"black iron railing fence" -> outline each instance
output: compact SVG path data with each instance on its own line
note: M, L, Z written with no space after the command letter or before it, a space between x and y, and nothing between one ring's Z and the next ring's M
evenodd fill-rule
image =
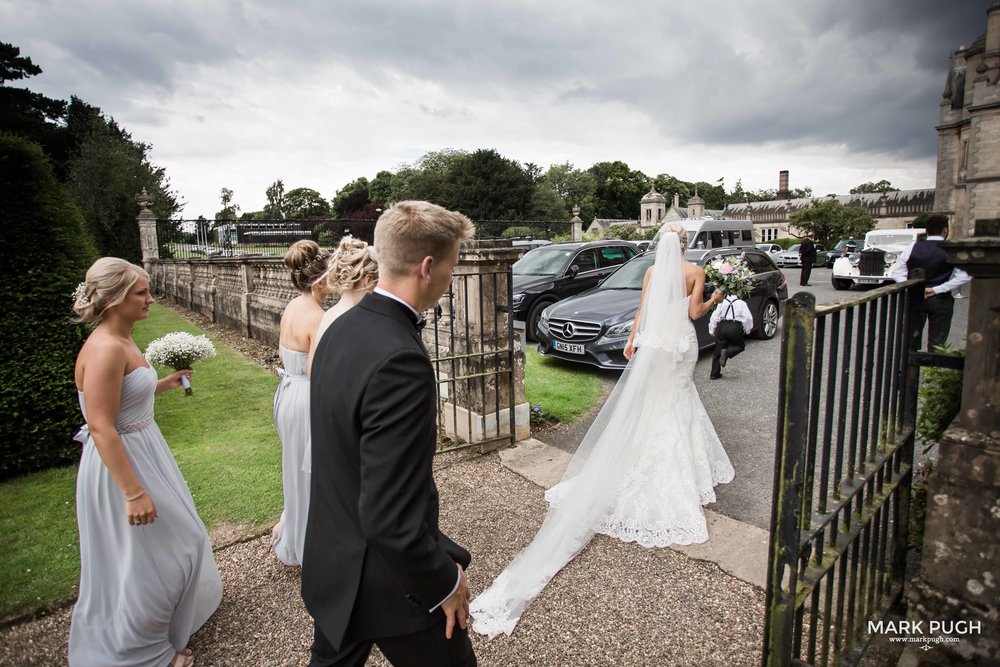
M303 239L310 239L327 248L333 248L343 236L349 235L373 244L376 220L326 219L303 220L275 220L245 221L211 220L157 220L157 235L160 257L182 259L253 255L282 255L293 242ZM569 240L572 231L572 223L565 221L476 221L476 239L514 238L519 239Z
M921 342L917 316L923 307L923 280L915 279L832 304L816 307L813 295L798 293L786 303L782 347L777 440L763 665L856 665L873 635L869 623L881 621L900 597L904 581L908 536L919 366L934 363L915 351Z

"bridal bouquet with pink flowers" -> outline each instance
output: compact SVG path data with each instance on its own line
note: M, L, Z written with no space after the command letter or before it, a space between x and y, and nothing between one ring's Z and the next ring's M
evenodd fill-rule
M712 284L716 289L727 295L733 295L743 298L749 295L752 290L752 279L754 274L744 255L740 254L723 257L718 257L707 262L704 268L707 282Z
M173 332L165 335L149 343L145 353L147 360L155 366L168 367L178 370L192 367L193 363L216 355L216 351L210 340L205 336L195 336L186 332ZM193 393L187 376L182 376L182 383L185 390L185 394L189 396Z

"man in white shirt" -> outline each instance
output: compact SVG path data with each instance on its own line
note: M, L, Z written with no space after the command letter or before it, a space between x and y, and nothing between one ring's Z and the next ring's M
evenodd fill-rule
M717 379L721 377L721 368L725 366L728 359L737 355L745 349L745 337L753 330L753 317L746 302L736 295L728 295L713 312L709 322L708 332L716 337L716 345L713 357L710 379Z
M935 348L945 343L948 337L954 308L953 292L970 281L971 277L965 272L948 264L946 252L939 246L948 236L948 218L943 215L932 215L927 218L925 227L927 232L926 239L918 241L902 252L890 270L890 276L897 282L906 281L913 270L919 268L925 271L925 300L924 311L918 320L921 331L926 320L928 326L928 339L927 350L932 353Z

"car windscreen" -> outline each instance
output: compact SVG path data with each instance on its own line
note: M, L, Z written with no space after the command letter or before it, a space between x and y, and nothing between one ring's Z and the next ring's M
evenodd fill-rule
M643 279L647 269L653 264L654 257L651 256L647 257L644 256L633 260L625 264L608 278L600 285L600 289L632 289L641 290Z
M540 248L528 252L519 260L513 264L512 270L514 275L555 275L561 272L562 268L573 254L576 249L556 249Z
M908 245L915 241L914 235L906 234L871 234L866 238L866 242L870 245L875 246L887 245L891 246Z
M798 251L801 245L802 244L794 244L788 248L786 252L790 252L789 253Z

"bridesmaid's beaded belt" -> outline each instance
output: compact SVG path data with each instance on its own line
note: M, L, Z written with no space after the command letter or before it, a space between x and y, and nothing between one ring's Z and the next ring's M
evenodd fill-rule
M136 432L148 427L154 423L154 419L152 416L142 421L124 425L120 427L116 427L116 431L120 434ZM82 445L86 443L90 436L89 426L85 423L76 434L73 439Z
M152 416L142 421L124 425L116 428L117 432L121 434L135 432L146 428L153 424L154 419Z

